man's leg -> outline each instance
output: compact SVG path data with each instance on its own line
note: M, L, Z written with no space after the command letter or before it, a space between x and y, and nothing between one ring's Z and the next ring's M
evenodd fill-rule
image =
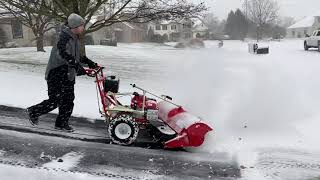
M61 95L61 88L59 84L60 83L52 82L48 82L48 93L49 99L45 100L38 104L27 108L27 111L29 116L30 122L34 125L38 123L38 117L44 114L46 114L57 108L58 101Z
M59 114L56 120L56 125L55 123L56 128L62 129L64 130L73 131L73 130L69 125L69 119L71 116L73 110L74 104L73 102L75 97L74 92L74 82L70 81L67 81L63 83L62 87L62 91L61 96L58 103L59 105Z

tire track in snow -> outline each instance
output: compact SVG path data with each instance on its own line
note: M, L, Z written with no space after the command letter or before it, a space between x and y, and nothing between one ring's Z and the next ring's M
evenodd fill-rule
M267 177L270 177L274 179L279 179L284 180L288 179L293 180L305 180L316 179L320 177L320 154L312 152L313 153L308 153L304 151L295 150L289 149L265 149L260 152L256 167Z

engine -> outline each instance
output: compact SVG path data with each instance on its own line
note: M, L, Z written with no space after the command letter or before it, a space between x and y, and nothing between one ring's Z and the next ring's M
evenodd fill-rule
M138 92L133 93L134 97L131 100L131 108L135 110L142 110L143 106L143 100L145 97L145 110L157 110L158 108L158 106L156 100L152 99L137 93Z
M107 76L104 84L104 90L105 92L109 92L118 93L119 89L120 80L115 76Z

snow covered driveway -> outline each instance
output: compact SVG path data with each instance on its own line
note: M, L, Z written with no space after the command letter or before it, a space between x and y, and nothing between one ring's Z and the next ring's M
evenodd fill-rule
M239 170L229 162L233 162L228 157L221 153L210 154L194 153L179 151L170 151L141 148L79 141L56 137L44 136L32 133L24 133L5 130L0 129L0 175L8 180L28 179L32 180L37 179L44 179L57 180L63 178L77 179L80 178L89 180L104 179L124 179L128 180L159 179L208 179L212 178L224 180L229 180L239 176Z

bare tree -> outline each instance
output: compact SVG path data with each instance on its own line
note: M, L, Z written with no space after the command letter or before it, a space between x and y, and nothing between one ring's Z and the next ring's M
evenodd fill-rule
M33 12L37 12L61 22L64 22L71 13L76 13L85 18L85 24L88 28L86 33L90 33L98 30L104 27L110 26L116 23L125 22L143 23L155 20L165 19L168 20L182 18L189 18L201 16L202 12L206 10L204 3L195 4L185 0L30 0L32 4L40 4L44 1L46 1L44 8L40 11L29 6L25 11ZM82 53L84 53L84 34L80 38L81 41Z
M52 24L52 18L38 13L44 10L43 8L47 6L45 1L39 1L39 3L30 3L36 1L24 0L1 0L0 3L0 7L6 10L20 22L31 29L35 37L36 42L37 46L37 51L44 51L44 34L54 27ZM27 11L32 8L34 10L32 11Z
M257 40L260 40L262 37L263 30L265 26L269 25L274 23L278 17L279 6L276 0L248 0L246 5L247 9L248 17L255 25L256 26L256 30Z
M219 28L220 24L219 19L212 13L208 13L207 15L206 13L203 19L204 23L208 26L209 30L209 31L213 32L217 32Z
M282 18L278 20L277 24L280 26L287 28L295 23L295 19L292 17L282 17Z
M5 44L8 40L7 36L5 32L1 26L0 29L0 48L3 47L5 47Z

